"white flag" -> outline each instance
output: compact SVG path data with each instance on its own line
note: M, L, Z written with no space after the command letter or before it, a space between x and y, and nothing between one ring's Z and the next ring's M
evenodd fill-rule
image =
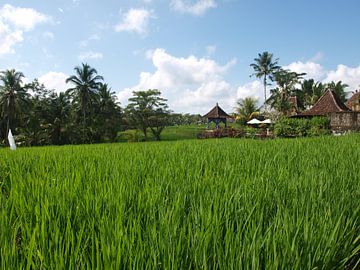
M16 150L16 146L14 138L12 134L11 129L9 129L8 138L9 143L11 151L12 150Z

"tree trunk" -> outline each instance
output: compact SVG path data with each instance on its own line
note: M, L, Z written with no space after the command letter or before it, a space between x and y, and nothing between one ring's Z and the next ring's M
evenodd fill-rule
M263 82L264 86L264 99L265 97L264 104L264 110L267 111L267 107L266 100L267 102L266 87L267 83L266 82L266 74L264 77L264 84Z
M84 109L83 110L83 143L85 143L85 135L86 121L86 113Z

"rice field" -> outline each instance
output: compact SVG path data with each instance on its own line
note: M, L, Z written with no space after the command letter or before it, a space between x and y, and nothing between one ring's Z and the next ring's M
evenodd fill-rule
M360 269L360 135L346 136L264 141L240 139L193 140L172 142L26 148L21 148L14 152L0 148L0 269L230 269Z

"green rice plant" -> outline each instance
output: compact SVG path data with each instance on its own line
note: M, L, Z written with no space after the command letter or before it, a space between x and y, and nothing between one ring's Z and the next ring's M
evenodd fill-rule
M230 139L190 140L185 141L28 148L21 148L12 152L7 149L0 149L0 269L232 269L355 269L359 268L360 232L360 153L357 149L360 142L360 136L355 134L350 136L268 140Z

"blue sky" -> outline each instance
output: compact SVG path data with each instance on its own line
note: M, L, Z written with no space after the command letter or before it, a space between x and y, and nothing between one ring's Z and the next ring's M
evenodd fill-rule
M263 96L261 82L249 76L252 72L250 65L259 52L267 51L272 52L282 66L298 72L307 72L308 76L320 81L341 80L350 85L349 91L355 90L360 85L360 51L359 18L360 2L355 0L341 1L238 0L142 0L124 1L46 0L22 1L13 0L0 2L0 70L15 68L22 71L29 81L36 77L48 87L61 91L71 86L65 84L64 79L73 73L73 68L85 61L96 68L118 95L123 106L133 90L159 89L169 101L170 108L177 112L206 113L217 101L225 110L232 112L236 99L248 96L257 97L261 103Z

